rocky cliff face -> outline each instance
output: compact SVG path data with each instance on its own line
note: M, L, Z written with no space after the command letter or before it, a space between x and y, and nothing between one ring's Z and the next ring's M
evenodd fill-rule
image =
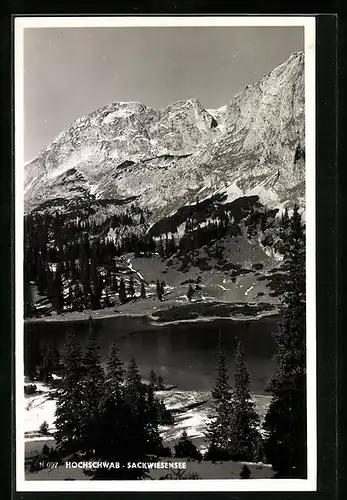
M152 211L154 220L194 201L198 195L200 201L217 193L225 193L229 201L247 195L258 195L261 202L272 207L279 207L289 201L296 200L303 204L304 184L304 55L297 52L258 82L246 87L226 105L216 110L205 110L197 100L178 101L162 110L157 110L138 103L113 103L75 121L64 131L35 159L25 166L25 209L30 210L49 200L69 200L91 196L100 199L136 197L139 205Z

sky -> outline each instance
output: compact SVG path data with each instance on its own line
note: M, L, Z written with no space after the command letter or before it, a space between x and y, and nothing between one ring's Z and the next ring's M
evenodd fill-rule
M53 141L56 136L77 118L113 102L120 101L135 101L160 109L178 100L193 98L198 99L206 109L217 108L226 104L245 86L261 79L264 75L287 59L291 54L304 49L304 29L299 27L148 27L80 28L24 28L24 160L28 161L36 156Z

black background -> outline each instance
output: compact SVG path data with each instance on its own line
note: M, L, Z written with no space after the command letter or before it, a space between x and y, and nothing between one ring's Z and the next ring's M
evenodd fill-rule
M154 497L207 498L250 499L269 500L281 498L291 500L309 497L324 500L344 497L344 472L342 459L345 455L342 438L342 396L345 392L343 382L343 340L342 314L339 314L339 337L337 333L338 317L337 305L343 306L342 289L344 283L341 277L344 252L342 248L342 230L344 226L343 181L343 168L337 169L337 155L342 168L345 150L346 114L342 99L343 80L347 73L341 59L347 49L344 34L346 27L343 17L325 14L317 16L317 61L317 113L316 118L317 140L317 330L318 438L318 491L310 493L173 493L142 493L140 480L138 493L15 493L14 373L14 223L13 102L13 78L12 23L11 16L32 14L60 15L64 10L64 2L55 0L45 4L30 5L23 1L4 2L0 26L1 60L0 86L2 105L0 120L1 131L0 234L0 312L1 324L0 340L1 372L1 449L0 453L1 497L6 498L54 499L115 497L123 499L140 495L149 499ZM291 2L287 4L261 1L255 2L184 1L180 0L160 1L156 0L151 2L126 2L110 4L104 9L100 1L94 4L85 2L80 7L67 3L66 15L113 14L200 14L299 14L314 14L318 11L336 13L339 9L341 2ZM339 112L339 149L337 154L337 114ZM337 389L337 375L339 371L340 383ZM337 47L337 26L340 43Z

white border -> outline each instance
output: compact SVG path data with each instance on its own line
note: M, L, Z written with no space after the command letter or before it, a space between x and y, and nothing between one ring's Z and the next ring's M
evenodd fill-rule
M16 491L54 491L58 492L69 491L107 492L134 491L302 491L315 491L317 487L317 440L316 417L316 296L315 205L315 16L299 17L294 16L280 17L236 17L221 16L209 17L166 17L126 16L124 17L17 17L14 22L15 50L15 226L15 313L16 403ZM125 27L216 26L303 26L305 30L305 85L306 181L306 245L307 353L307 431L308 453L308 479L262 479L202 480L140 481L90 481L86 480L64 481L26 481L24 474L24 439L17 438L24 435L24 429L21 413L24 406L23 381L24 377L23 354L23 227L24 201L24 112L23 29L28 28L67 27Z

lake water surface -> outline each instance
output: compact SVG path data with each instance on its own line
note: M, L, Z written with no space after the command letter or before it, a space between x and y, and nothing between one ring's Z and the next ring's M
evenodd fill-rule
M274 369L273 356L275 352L275 344L271 334L276 330L278 317L272 316L256 320L238 321L219 319L213 321L172 324L160 326L151 324L147 318L139 317L118 317L101 319L94 323L99 336L100 352L102 360L106 360L110 342L116 340L122 361L127 362L133 357L137 362L142 377L147 378L151 368L158 375L162 375L165 383L176 385L183 390L210 390L213 386L216 373L216 362L215 357L218 335L218 331L222 332L230 376L233 376L235 351L238 339L243 339L245 347L245 359L251 378L251 386L253 394L264 394L266 385ZM73 330L83 349L85 345L89 322L83 321L61 322L28 322L25 327L25 340L28 344L35 335L41 345L55 342L62 353L67 333Z

